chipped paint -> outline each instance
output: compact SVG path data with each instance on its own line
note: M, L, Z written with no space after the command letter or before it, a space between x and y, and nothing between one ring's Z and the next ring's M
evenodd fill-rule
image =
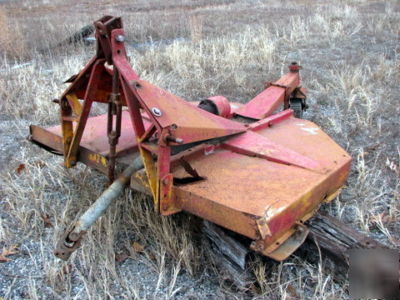
M209 155L213 153L214 153L215 150L215 146L213 145L211 145L204 148L204 155Z
M107 159L103 156L99 154L93 153L88 155L89 159L90 160L94 162L102 164L103 166L107 166L108 164Z
M306 128L300 128L304 131L308 132L309 134L316 135L318 134L319 128L312 127L308 127Z

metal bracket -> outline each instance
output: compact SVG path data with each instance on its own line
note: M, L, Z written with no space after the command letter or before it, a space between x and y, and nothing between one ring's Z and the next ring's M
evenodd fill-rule
M288 257L299 247L303 244L308 235L309 231L308 227L301 223L297 222L292 229L293 233L287 238L285 236L285 239L276 241L272 246L268 247L262 251L263 254L278 261L282 261ZM280 245L277 247L275 246Z
M267 221L264 216L260 218L256 219L256 223L260 233L261 239L265 239L266 237L271 236L271 231L267 223Z
M54 252L55 256L65 261L67 261L74 251L80 247L82 240L83 237L86 233L86 231L81 231L79 234L73 233L74 227L70 230L65 232L57 243Z
M169 173L164 176L160 181L160 213L163 215L170 215L177 212L181 211L181 209L176 207L174 199L173 190L173 174Z

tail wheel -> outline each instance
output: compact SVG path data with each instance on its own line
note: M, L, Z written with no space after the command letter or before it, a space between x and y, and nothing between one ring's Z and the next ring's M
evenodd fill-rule
M302 100L300 99L291 99L290 102L290 107L294 112L294 116L297 118L303 118L303 109Z

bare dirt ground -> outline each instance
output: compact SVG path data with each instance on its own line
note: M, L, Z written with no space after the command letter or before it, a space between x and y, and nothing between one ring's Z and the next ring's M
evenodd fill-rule
M292 1L272 2L251 0L239 1L177 1L77 1L0 1L0 167L0 297L7 299L59 299L210 298L327 299L348 298L348 281L338 281L323 267L327 260L323 255L315 261L303 256L301 250L282 263L256 256L248 268L257 276L254 284L246 290L239 290L215 268L202 247L196 218L183 214L166 218L155 215L148 197L127 191L87 235L83 247L75 253L67 263L59 261L52 254L55 243L67 224L77 218L104 189L107 180L103 176L82 166L67 170L61 166L62 159L37 148L26 140L29 124L52 125L58 122L58 107L50 101L59 96L65 87L63 81L80 70L94 51L94 46L81 45L54 48L56 44L83 26L106 14L122 16L130 45L128 49L133 67L144 78L189 100L197 100L220 93L233 101L246 102L262 90L263 82L279 78L291 61L298 61L302 66L303 86L308 87L310 108L304 116L317 123L353 156L353 166L347 186L339 197L323 209L393 248L400 249L400 154L399 105L398 101L400 73L400 4L396 1Z

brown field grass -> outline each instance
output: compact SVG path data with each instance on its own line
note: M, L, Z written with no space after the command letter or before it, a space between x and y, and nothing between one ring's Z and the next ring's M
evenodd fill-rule
M223 94L233 101L245 102L263 89L263 82L277 78L286 71L286 64L297 60L303 67L303 85L309 89L310 108L304 116L318 124L351 154L354 160L349 181L341 196L322 209L394 248L400 249L400 140L398 99L400 75L400 4L396 1L370 1L358 0L333 2L300 0L269 3L264 1L207 1L172 0L168 1L97 1L96 5L87 1L34 1L18 0L0 2L0 135L1 139L0 206L0 249L6 250L18 245L18 254L8 256L11 260L0 264L0 297L7 299L58 299L207 298L329 299L348 298L347 282L339 282L324 268L325 256L314 262L296 254L280 264L257 256L249 267L256 277L253 287L246 291L238 290L216 270L202 248L197 218L183 214L165 218L155 215L148 198L130 191L120 198L88 233L83 247L74 254L68 263L61 262L51 255L54 245L67 224L77 218L106 187L106 179L96 172L82 166L67 170L60 165L61 159L39 149L26 141L29 123L50 125L58 123L58 107L50 101L59 96L65 87L62 82L81 68L93 53L95 47L82 44L53 48L62 40L83 26L105 14L122 15L130 46L128 50L133 67L142 77L189 100L196 100L216 94Z

